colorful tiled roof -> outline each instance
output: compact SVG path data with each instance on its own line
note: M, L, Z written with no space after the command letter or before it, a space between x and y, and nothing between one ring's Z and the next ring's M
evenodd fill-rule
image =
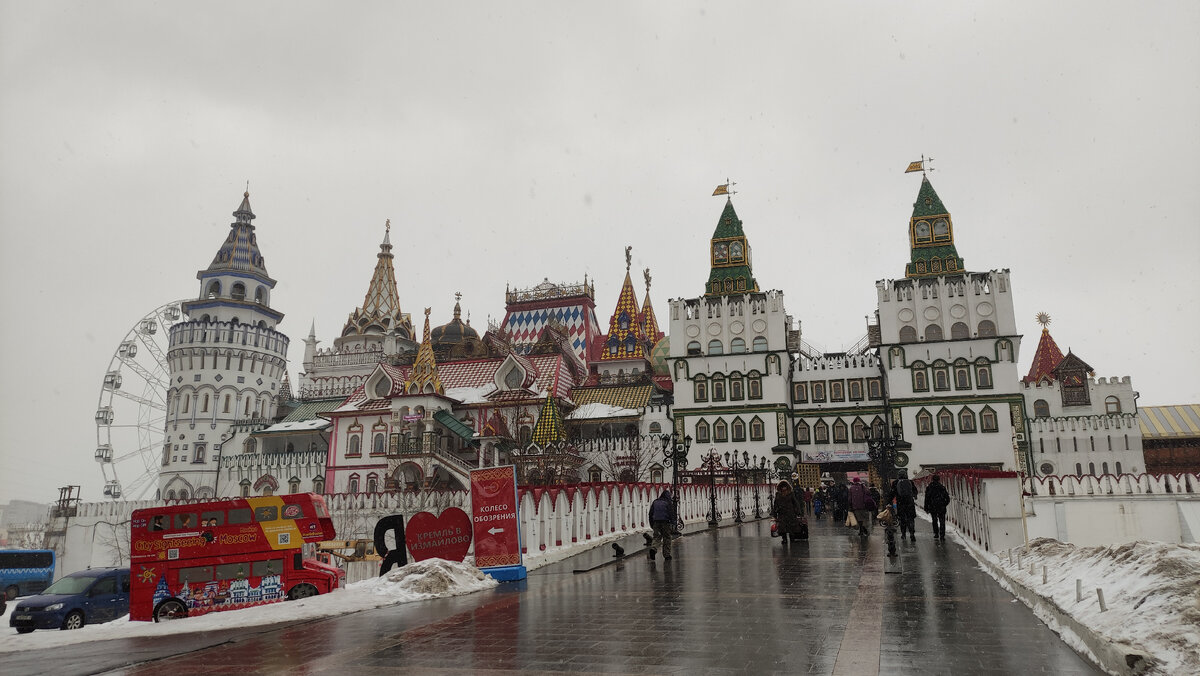
M660 329L651 302L650 292L651 278L648 267L644 272L646 283L646 295L642 307L641 322L644 339L652 346L660 340L665 335Z
M253 226L250 222L256 217L251 210L248 192L245 191L243 200L238 208L233 214L236 219L231 225L231 230L205 273L239 272L250 273L257 275L274 285L265 268L265 261L258 248Z
M1200 404L1171 406L1143 406L1138 409L1141 432L1144 439L1153 438L1163 439L1186 438L1200 438Z
M641 315L628 268L615 309L610 319L609 330L602 350L599 356L599 360L620 360L646 357L641 321Z
M547 397L543 405L531 437L532 443L541 446L565 440L565 436L561 413L553 397Z
M1022 379L1022 383L1035 383L1044 380L1054 380L1053 372L1063 358L1063 354L1049 333L1047 328L1043 328L1041 336L1028 374Z
M541 337L543 329L552 321L562 325L570 340L570 345L582 362L590 360L589 350L601 334L594 307L594 291L585 278L583 285L557 284L545 280L534 288L526 290L508 290L506 312L502 327L515 349L522 353L528 353Z
M410 317L402 312L399 304L397 286L394 272L392 248L390 241L390 219L386 224L385 234L377 259L377 263L368 289L361 308L356 308L350 315L343 329L342 335L362 335L369 332L384 333L394 328L401 337L410 340L414 337Z
M601 403L619 408L641 410L647 405L654 389L651 384L643 385L617 386L574 389L571 394L572 401L579 406L592 403Z
M710 242L710 277L706 286L706 296L719 296L757 292L759 288L752 271L751 254L749 243L742 228L742 221L738 218L730 197L726 204Z
M326 413L340 407L343 403L345 399L339 398L308 401L301 404L287 415L281 422L298 422L318 418L320 413Z

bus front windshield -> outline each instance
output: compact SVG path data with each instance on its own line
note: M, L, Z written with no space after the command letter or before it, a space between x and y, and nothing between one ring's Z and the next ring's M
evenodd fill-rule
M84 592L96 579L95 577L85 576L77 576L75 577L66 577L62 578L45 589L43 594L52 595L72 595Z

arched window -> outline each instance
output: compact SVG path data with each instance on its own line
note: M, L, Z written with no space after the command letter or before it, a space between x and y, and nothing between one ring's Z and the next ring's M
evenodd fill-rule
M1122 471L1122 467L1121 462L1117 461L1116 463L1115 461L1115 471L1117 475L1119 475L1123 473Z
M313 492L319 494L323 494L324 490L324 481L323 477L318 477L313 479Z
M358 475L352 475L349 480L348 488L348 492L352 494L357 494L359 491L359 479Z
M912 343L917 341L917 335L915 327L909 326L903 326L899 332L899 341L902 343Z
M1088 465L1088 470L1089 474L1094 475L1096 474L1095 466L1095 462L1090 462Z
M731 340L730 349L730 354L738 354L746 352L746 347L744 339L736 337Z
M706 443L710 441L709 427L708 423L702 420L701 420L696 423L696 443Z
M851 380L848 385L849 395L849 399L853 401L861 401L863 398L862 382L859 380Z
M651 467L650 474L650 481L653 483L663 483L663 471L662 467L656 464Z
M366 491L368 493L377 493L378 484L377 475L371 474L367 476Z
M966 389L971 389L970 368L965 364L958 364L954 368L955 389L963 390Z
M974 433L976 430L974 413L968 408L963 407L959 414L959 428L962 433Z
M240 487L240 494L242 498L250 497L251 484L249 480L242 480L239 485Z
M913 378L913 390L917 392L929 391L928 378L924 366L918 363L913 366L912 374Z
M708 355L720 355L724 354L723 350L723 346L722 342L718 339L714 339L709 342L708 349Z
M1101 473L1105 475L1109 474L1109 467L1107 462L1103 462L1102 464L1102 468Z
M588 470L588 481L590 482L597 483L601 481L602 477L602 471L600 467L593 465Z
M1122 411L1120 401L1116 396L1110 396L1106 398L1105 403L1106 414L1120 414Z
M225 394L223 402L223 413L230 413L231 396L229 394Z
M373 455L383 455L386 451L386 439L384 433L380 432L375 434L373 437L372 452Z
M733 442L741 442L746 440L746 436L745 423L739 418L734 420L731 426L732 438Z
M176 494L174 490L169 490L167 494L167 498L168 500L172 500L176 499Z
M951 335L952 339L965 339L970 337L969 327L964 322L955 322L951 327Z
M811 443L810 436L810 429L808 423L801 421L795 426L795 436L797 444L804 444L806 445Z
M295 494L300 492L300 479L297 477L292 477L288 482L290 494Z
M918 434L933 434L933 416L927 411L923 409L916 415L917 428Z
M233 284L231 294L233 300L241 301L245 299L246 292L244 283L238 282Z
M830 401L844 401L844 385L843 381L837 380L829 382L829 387Z
M204 463L206 454L206 444L196 444L195 447L193 461L195 463Z
M933 385L935 390L946 390L950 389L949 382L949 369L947 365L935 363L933 370Z
M258 304L263 304L265 299L265 292L263 286L256 287L255 298L255 302Z
M817 444L829 444L829 427L823 420L817 422L814 426L814 439Z
M1079 478L1083 476L1083 472L1081 463L1076 463L1076 474Z
M977 387L981 389L988 389L992 388L992 384L990 363L982 359L976 362L975 369L975 374Z
M845 422L839 419L833 424L833 441L836 443L846 443L848 439L848 428Z
M687 355L701 355L701 344L697 341L690 341L687 345Z
M203 394L202 404L202 408L201 412L206 414L209 410L209 394Z
M751 399L762 399L762 391L761 376L757 371L752 371L748 377L748 397Z
M852 440L855 442L862 442L866 441L867 435L867 425L862 419L857 419L853 422L852 429Z
M248 438L244 443L244 453L252 453L256 452L256 439L252 438Z
M927 341L939 341L943 340L943 333L940 325L934 324L926 325L924 339Z
M708 401L708 384L706 378L702 375L698 375L694 380L694 399L698 402L704 402Z
M978 337L992 337L996 336L996 326L991 320L983 320L979 322L978 329Z
M812 400L815 402L825 402L825 382L814 382L812 385Z
M765 352L768 348L768 342L765 336L756 336L752 342L752 350L755 352Z
M361 437L357 434L349 436L348 449L346 455L349 456L357 456L361 455Z
M712 392L712 401L724 401L726 397L725 385L725 381L723 377L714 377L711 383Z
M649 426L649 432L652 434L661 434L661 424L658 422L652 422Z
M1045 399L1039 399L1034 402L1034 409L1035 417L1041 418L1050 416L1050 411L1048 403Z
M954 415L944 407L938 414L938 430L939 434L949 434L954 432Z
M214 299L219 297L221 289L221 286L219 281L214 280L208 285L206 295L208 299ZM207 319L203 320L207 322Z
M744 397L744 386L742 377L740 373L734 372L730 377L730 400L742 400Z

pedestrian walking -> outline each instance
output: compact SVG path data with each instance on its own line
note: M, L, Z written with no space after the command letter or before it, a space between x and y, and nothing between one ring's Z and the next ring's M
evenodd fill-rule
M813 496L813 491L811 487L806 487L803 493L804 511L806 515L811 514L812 510Z
M814 515L815 517L819 518L827 507L827 500L825 492L821 487L817 487L814 493L813 503Z
M896 501L901 541L907 533L910 541L915 541L916 491L914 484L906 475L902 469L901 474L892 484L890 497Z
M877 504L871 497L866 487L861 483L859 477L854 477L848 489L849 508L853 511L861 537L866 537L870 534L869 527L870 521Z
M882 497L878 488L873 484L868 484L868 491L876 506L882 506ZM872 514L872 522L877 524L878 518L877 513L873 509Z
M671 531L674 520L674 511L670 490L664 490L658 499L653 501L649 510L649 519L654 536L648 550L649 560L654 560L657 548L662 547L664 560L671 560Z
M807 523L804 518L800 501L787 480L781 480L778 485L771 510L771 514L777 525L777 531L783 543L787 545L789 534L793 541L808 539L808 530Z
M945 523L947 508L950 503L950 497L946 488L942 484L938 475L934 474L929 485L926 489L923 508L931 516L934 538L945 540Z
M832 511L835 522L840 523L844 522L847 517L849 506L849 500L848 487L843 483L839 482L832 485L829 490Z

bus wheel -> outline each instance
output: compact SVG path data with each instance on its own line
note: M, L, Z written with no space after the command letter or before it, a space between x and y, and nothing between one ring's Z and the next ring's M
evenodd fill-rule
M73 630L82 628L84 625L84 617L81 611L73 611L66 616L61 627L62 630Z
M14 600L17 596L19 592L17 585L9 585L5 590L5 594L6 600L10 601Z
M291 589L288 596L290 600L302 599L318 595L320 593L313 585L305 583L296 586Z
M174 599L165 601L158 606L154 613L154 622L160 622L183 618L187 617L187 611L184 605L179 601Z

